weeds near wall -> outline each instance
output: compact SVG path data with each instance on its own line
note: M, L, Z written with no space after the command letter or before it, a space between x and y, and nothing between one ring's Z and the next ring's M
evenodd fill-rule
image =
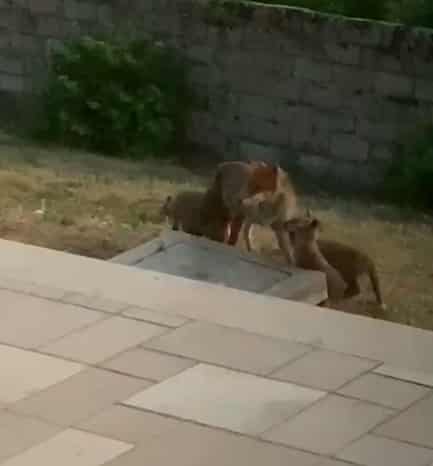
M139 158L150 154L161 155L185 140L187 126L194 101L192 93L188 86L185 65L172 50L140 40L133 40L125 42L97 40L89 37L65 44L64 48L53 55L50 76L43 98L46 116L46 124L42 131L46 138L71 145L78 146L112 155L129 155Z
M384 181L384 191L385 195L390 201L409 206L433 209L433 126L430 125L419 128L401 147L399 152L392 162Z

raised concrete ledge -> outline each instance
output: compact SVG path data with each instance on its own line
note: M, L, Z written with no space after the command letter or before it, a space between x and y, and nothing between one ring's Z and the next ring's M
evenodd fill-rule
M247 252L231 246L188 234L183 232L166 229L160 236L133 249L125 252L113 258L111 262L137 267L144 270L160 272L221 285L228 287L311 304L319 304L327 300L326 277L322 272L304 270L299 268L283 266L268 258L253 252Z

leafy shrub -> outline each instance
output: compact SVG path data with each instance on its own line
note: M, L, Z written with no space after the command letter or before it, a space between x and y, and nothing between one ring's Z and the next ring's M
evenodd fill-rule
M392 201L408 205L433 209L433 126L428 126L416 131L415 135L406 142L401 148L400 152L390 165L389 170L385 178L384 187L385 194L388 199Z
M411 25L427 27L433 28L433 2L430 0L394 0L390 2L389 20L404 23Z
M192 105L192 95L188 87L185 66L171 50L140 40L134 40L126 42L98 40L88 37L67 44L53 55L50 77L44 96L47 124L44 132L47 138L109 154L131 154L137 156L145 153L162 154L184 138Z
M363 1L355 0L342 0L329 3L334 3L341 4L338 7L337 12L343 15L350 16L348 17L366 18L378 20L384 19L386 17L388 9L387 1L381 0L361 0Z

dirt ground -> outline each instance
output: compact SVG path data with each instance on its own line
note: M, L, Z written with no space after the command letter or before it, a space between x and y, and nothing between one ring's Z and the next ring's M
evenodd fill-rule
M135 246L157 235L165 225L159 214L160 205L167 195L182 189L202 189L207 181L206 177L168 161L150 160L141 163L109 159L77 151L55 148L41 148L0 133L0 237L98 258L106 259ZM369 253L376 261L388 310L380 314L384 319L433 330L433 219L427 215L404 212L397 208L358 201L337 199L323 194L302 197L302 204L312 209L324 224L323 237L335 239L359 247ZM346 311L369 315L377 314L377 310L368 280L365 280L363 296L338 306ZM256 227L256 245L261 252L281 261L281 256L276 248L273 236L267 229Z

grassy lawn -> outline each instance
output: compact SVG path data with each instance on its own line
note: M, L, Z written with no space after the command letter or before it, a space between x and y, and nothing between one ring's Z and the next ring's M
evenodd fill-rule
M106 259L153 237L165 226L159 215L159 207L165 197L181 189L206 186L206 177L169 162L149 161L138 163L109 159L65 149L41 148L0 134L0 237L98 258ZM390 207L332 198L322 193L303 197L303 203L319 216L325 225L322 237L338 239L366 250L377 261L385 299L389 308L383 317L390 320L433 330L433 218L420 214L409 214ZM369 315L377 309L367 280L364 295L340 307L347 311ZM257 245L263 253L282 260L269 231L257 227ZM42 200L45 200L45 212L40 214Z

